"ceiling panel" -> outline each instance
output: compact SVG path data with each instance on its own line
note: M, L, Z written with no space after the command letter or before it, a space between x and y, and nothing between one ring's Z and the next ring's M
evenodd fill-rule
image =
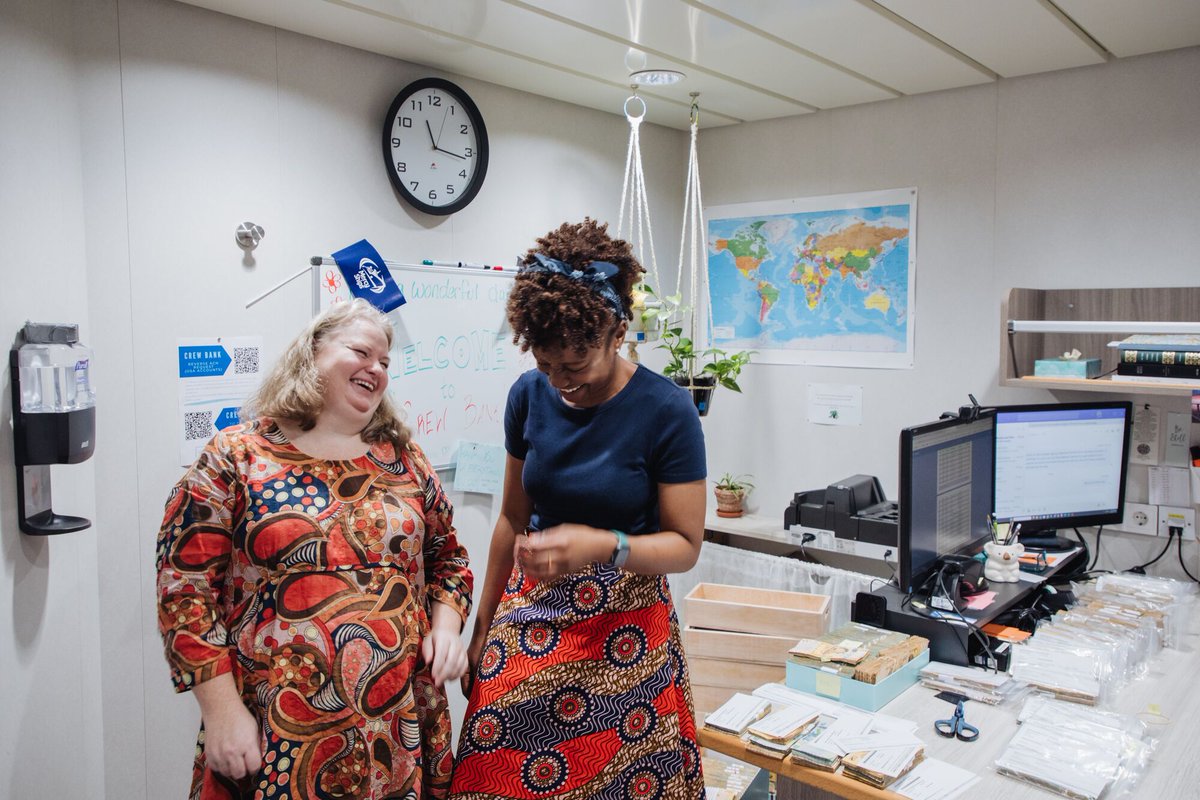
M1139 0L1135 4L1125 0L1056 0L1059 7L1103 46L1118 58L1196 45L1200 40L1200 0Z
M877 0L878 4L904 18L1003 77L1011 77L1101 63L1106 59L1041 0Z
M899 94L915 94L983 83L992 80L994 76L978 69L969 62L879 12L854 0L813 0L803 3L780 3L775 0L688 0L693 6L734 18L762 34L776 37L889 87Z
M700 92L702 127L773 118L988 82L996 79L1100 63L1109 58L1200 44L1200 0L699 0L180 0L198 6L453 73L619 115L629 94L627 55L635 42L649 67L676 69L688 75L679 85L640 90L648 102L647 121L681 129L688 127L689 92Z
M737 76L739 80L807 105L810 110L888 99L897 96L896 92L858 76L849 70L816 60L773 38L766 38L682 0L663 0L637 5L635 15L626 4L616 2L581 4L575 0L504 0L504 2L527 9L537 9L558 19L595 30L647 51L649 66L656 66L655 59L668 58L679 63L689 75L700 72Z

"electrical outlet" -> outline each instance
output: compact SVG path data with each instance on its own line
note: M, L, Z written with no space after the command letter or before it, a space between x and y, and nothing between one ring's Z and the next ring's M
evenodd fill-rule
M1153 536L1158 535L1159 523L1159 507L1154 505L1131 503L1126 503L1124 507L1124 517L1121 523L1113 527L1122 531Z
M1159 506L1158 529L1160 536L1167 536L1170 527L1181 528L1183 539L1188 540L1196 540L1194 509L1189 507L1177 507Z

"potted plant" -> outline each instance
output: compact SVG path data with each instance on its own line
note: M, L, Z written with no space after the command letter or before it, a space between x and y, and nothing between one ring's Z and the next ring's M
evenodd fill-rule
M730 518L743 516L744 511L744 501L746 494L755 487L750 480L752 476L745 474L737 475L727 472L715 483L714 492L717 503L717 516Z
M697 353L691 338L684 336L682 326L676 325L664 328L658 348L668 351L670 358L662 373L690 391L700 416L705 416L710 408L712 392L719 385L740 393L741 389L736 381L743 367L748 364L754 351L743 351L732 354L718 348L711 348ZM697 362L703 363L697 370Z

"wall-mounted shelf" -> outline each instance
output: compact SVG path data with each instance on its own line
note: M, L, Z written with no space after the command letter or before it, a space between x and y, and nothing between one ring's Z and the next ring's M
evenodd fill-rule
M1116 370L1118 349L1108 347L1108 343L1128 335L1121 331L1122 323L1151 321L1200 323L1200 287L1171 287L1167 288L1048 289L1013 288L1002 304L1000 342L1000 386L1149 395L1187 396L1200 385L1177 384L1113 381L1108 376L1092 379L1033 377L1034 360L1056 357L1073 349L1079 349L1085 358L1101 358L1101 374ZM1054 332L1010 332L1009 320L1031 320L1072 322L1109 321L1113 326L1106 330L1104 322L1086 326L1086 331Z

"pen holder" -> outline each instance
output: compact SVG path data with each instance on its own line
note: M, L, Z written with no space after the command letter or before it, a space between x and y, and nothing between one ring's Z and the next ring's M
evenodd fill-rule
M1023 544L1019 543L1008 545L1003 545L988 541L983 548L987 557L984 567L984 576L991 582L1017 582L1019 578L1019 557L1023 554L1025 549Z

